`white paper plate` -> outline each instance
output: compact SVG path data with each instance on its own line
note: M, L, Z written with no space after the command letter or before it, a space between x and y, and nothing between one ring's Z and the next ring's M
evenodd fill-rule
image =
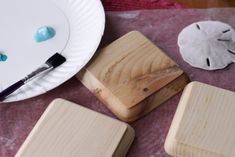
M13 83L21 79L41 65L51 56L56 52L60 52L68 60L63 65L52 71L28 83L7 98L6 102L18 101L40 95L58 86L75 75L83 67L84 67L94 54L99 44L104 31L105 19L104 11L100 0L22 0L18 1L12 0L0 0L0 52L4 52L8 56L8 60L5 62L0 62L0 68L1 72L0 79L0 91L4 89ZM53 39L40 43L33 42L33 35L36 29L44 25L52 26L56 31L56 35Z

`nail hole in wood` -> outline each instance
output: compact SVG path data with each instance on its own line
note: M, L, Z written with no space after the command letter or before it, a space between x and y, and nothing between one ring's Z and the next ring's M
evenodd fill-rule
M148 88L144 88L143 90L144 92L148 92L150 90Z

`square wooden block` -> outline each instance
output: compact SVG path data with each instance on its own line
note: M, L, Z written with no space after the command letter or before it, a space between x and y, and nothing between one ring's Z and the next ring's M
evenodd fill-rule
M124 121L133 121L146 114L182 90L189 81L183 71L179 68L177 64L158 48L149 40L139 32L135 31L129 33L107 46L97 53L97 54L93 59L77 76L86 87L95 95L119 118Z
M233 92L222 89L201 83L197 82L193 82L188 85L184 91L177 110L173 121L168 134L165 144L165 149L167 153L174 157L235 157L235 93Z
M18 152L15 157L124 157L126 154L134 138L134 131L129 125L96 112L90 110L83 107L61 99L56 99L58 100L53 101L42 116Z

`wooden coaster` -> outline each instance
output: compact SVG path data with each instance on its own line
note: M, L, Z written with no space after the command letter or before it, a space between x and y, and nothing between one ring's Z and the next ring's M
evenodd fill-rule
M134 138L134 131L129 125L114 119L108 117L72 103L61 99L58 99L51 103L34 128L16 155L16 157L124 157L126 154Z
M124 121L130 122L135 120L149 112L176 94L184 88L188 81L187 77L177 64L166 55L150 41L139 32L134 31L120 38L101 50L94 58L77 76L86 87L95 95L119 118Z
M235 157L235 115L234 117L235 109L235 93L233 92L222 89L201 83L197 82L193 82L187 86L183 94L166 140L165 145L165 149L167 153L174 157Z

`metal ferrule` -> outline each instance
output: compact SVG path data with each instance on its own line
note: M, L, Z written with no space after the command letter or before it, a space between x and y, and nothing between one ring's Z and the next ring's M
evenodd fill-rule
M26 83L32 80L32 79L40 74L49 70L53 67L48 65L49 64L44 64L43 66L37 69L28 75L24 78L24 83Z

